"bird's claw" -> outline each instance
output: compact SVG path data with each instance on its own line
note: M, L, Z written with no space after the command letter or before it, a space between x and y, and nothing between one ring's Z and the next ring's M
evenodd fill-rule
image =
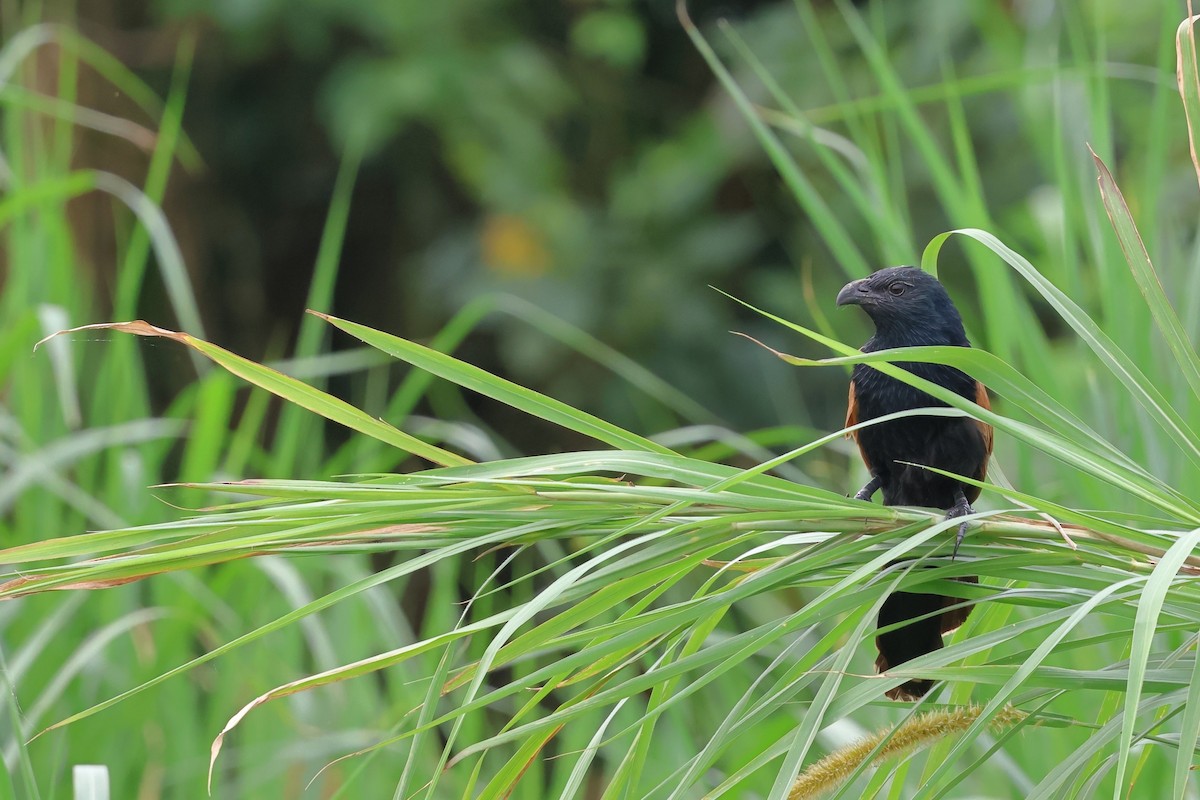
M946 517L947 520L974 513L974 510L960 490L957 494L955 506L948 510ZM955 540L954 548L952 554L952 560L956 559L958 553L965 536L968 525L968 522L964 521L958 527Z
M965 537L968 523L964 522L959 525L956 535L955 543L952 554L952 560L955 560L960 547Z

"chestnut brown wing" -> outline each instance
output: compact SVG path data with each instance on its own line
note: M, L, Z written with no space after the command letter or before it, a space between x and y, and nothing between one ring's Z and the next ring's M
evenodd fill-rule
M845 425L848 428L854 425L858 424L858 407L855 384L852 378L849 384L848 403ZM863 447L858 436L858 431L851 431L845 435L853 439L858 446L861 457L869 472L872 470L871 464Z

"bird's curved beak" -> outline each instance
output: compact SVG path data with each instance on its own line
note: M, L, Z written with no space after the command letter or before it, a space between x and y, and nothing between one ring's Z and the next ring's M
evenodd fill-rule
M865 303L870 296L867 285L865 285L866 279L861 279L846 284L839 292L836 299L836 306L853 305L861 305Z

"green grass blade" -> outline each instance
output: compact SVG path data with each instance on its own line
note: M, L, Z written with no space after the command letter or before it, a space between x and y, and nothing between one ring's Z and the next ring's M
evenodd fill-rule
M588 436L616 448L648 451L663 454L672 454L670 449L570 406L437 351L364 326L317 312L310 312L369 345L447 380L540 418Z
M6 90L12 76L22 63L37 50L50 44L57 44L91 66L150 116L157 117L163 113L163 103L151 88L137 74L109 52L65 25L39 24L26 27L11 37L0 50L0 91ZM179 158L191 170L202 165L199 153L185 134L181 136Z
M1176 75L1187 123L1191 158L1197 174L1198 182L1200 179L1200 148L1197 143L1200 138L1200 68L1197 61L1197 52L1194 26L1200 15L1190 16L1180 23L1176 33L1177 68Z
M495 298L496 309L522 321L608 369L615 375L690 422L716 424L719 418L689 395L676 388L643 366L586 331L564 320L560 317L516 295L500 295Z
M1168 592L1184 562L1200 540L1200 528L1183 536L1172 546L1155 567L1138 602L1130 656L1128 686L1118 748L1118 758L1114 780L1114 800L1119 800L1123 792L1130 748L1133 743L1133 730L1143 689L1142 681L1145 675L1160 613Z
M8 729L16 749L17 777L17 786L20 790L20 797L30 800L39 800L40 794L28 750L26 739L25 725L14 688L10 681L8 666L2 650L0 650L0 689L4 695L9 725ZM11 784L12 776L4 765L5 782Z
M686 4L680 0L677 5L677 11L682 25L695 46L731 97L770 159L789 188L811 218L814 225L832 252L839 266L850 276L860 276L871 272L870 263L863 255L852 237L809 178L803 173L774 133L758 116L748 98L687 14Z
M143 191L146 198L153 204L161 204L165 191L178 144L182 136L182 121L188 81L190 77L196 37L185 33L177 49L175 66L172 76L171 91L164 110L159 130L154 138L154 148ZM143 284L150 242L145 226L137 226L132 232L121 267L117 272L116 295L113 304L113 315L119 319L131 318L137 315L137 300ZM202 330L196 327L193 332L203 336Z
M280 397L339 424L441 465L460 465L470 463L467 459L427 443L370 416L346 402L281 373L234 354L224 349L185 333L166 330L141 321L124 323L105 323L77 328L62 332L67 333L89 330L114 330L141 336L167 338L185 345L208 358L229 372Z
M1200 658L1193 657L1193 671L1180 729L1179 747L1175 757L1173 788L1173 797L1177 800L1185 800L1193 763L1195 757L1197 741L1200 736ZM1200 637L1200 633L1192 638L1193 648Z
M1176 364L1196 397L1200 397L1200 361L1186 331L1170 303L1155 271L1124 197L1103 160L1093 152L1092 157L1096 166L1101 196L1109 218L1138 287L1153 316L1159 330L1174 355Z
M349 216L352 195L362 157L361 147L351 144L343 154L330 201L306 301L306 307L329 308L333 306L333 293ZM281 410L272 448L273 474L290 474L301 464L300 452L315 453L323 450L324 437L318 424L293 404ZM318 354L326 338L327 328L306 314L301 321L295 349L295 358L310 358ZM308 381L314 388L324 389L326 385L324 378L316 377ZM303 464L310 470L313 464Z

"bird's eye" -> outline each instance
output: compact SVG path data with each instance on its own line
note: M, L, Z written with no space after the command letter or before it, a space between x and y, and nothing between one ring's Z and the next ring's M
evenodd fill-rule
M892 295L897 296L903 295L906 289L905 284L898 282L896 282L889 285L888 290Z

